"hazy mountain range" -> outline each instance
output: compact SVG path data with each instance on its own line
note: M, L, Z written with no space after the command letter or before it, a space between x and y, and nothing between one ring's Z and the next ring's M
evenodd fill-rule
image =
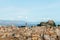
M18 26L22 26L23 25L24 26L26 22L25 21L21 21L20 19L20 21L16 21L8 20L0 20L0 25L13 25L11 24ZM27 22L27 25L30 26L39 24L41 22ZM60 24L60 22L58 21L54 23L59 24Z
M22 26L24 26L26 22L25 21L21 21L20 19L20 21L16 21L8 20L0 20L0 25L13 25L11 24L18 26L24 25ZM36 25L40 22L27 22L28 27L29 26Z

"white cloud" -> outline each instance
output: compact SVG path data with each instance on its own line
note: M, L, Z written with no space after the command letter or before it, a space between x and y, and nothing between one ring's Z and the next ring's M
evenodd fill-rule
M29 10L25 8L13 7L0 7L0 12L1 16L0 17L3 17L1 18L0 19L7 20L20 20L22 18L26 19L25 18L25 16L28 14ZM23 15L21 16L18 15Z
M13 18L0 18L0 20L16 20Z
M5 18L0 18L0 20L3 20Z
M16 18L25 18L23 16L19 16Z
M13 18L8 18L10 19L6 19L9 20L16 20Z
M17 18L21 19L20 18L28 19L28 16L18 16Z

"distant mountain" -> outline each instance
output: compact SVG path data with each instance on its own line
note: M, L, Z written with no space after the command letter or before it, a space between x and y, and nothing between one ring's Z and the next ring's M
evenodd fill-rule
M18 25L25 25L25 21L18 21L6 20L0 20L0 25L12 25L12 24L17 26Z
M13 25L11 24L18 26L25 26L26 21L25 23L25 21L20 21L22 20L18 21L8 20L0 20L0 25ZM33 26L31 25L37 26L35 25L40 24L40 22L27 22L27 26ZM60 22L58 21L54 23L56 23L56 25L60 24Z
M22 26L23 25L24 26L26 22L24 21L20 21L22 20L18 21L8 20L0 20L0 25L13 25L11 24L18 26ZM28 27L29 26L36 25L39 23L37 22L27 22Z

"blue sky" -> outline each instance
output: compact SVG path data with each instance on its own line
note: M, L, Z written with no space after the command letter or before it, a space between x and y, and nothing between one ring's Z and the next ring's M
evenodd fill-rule
M56 21L60 21L60 0L0 0L0 20L23 20L31 22L41 21L44 20L42 21L47 20L51 19ZM26 20L26 18L27 18L27 19Z

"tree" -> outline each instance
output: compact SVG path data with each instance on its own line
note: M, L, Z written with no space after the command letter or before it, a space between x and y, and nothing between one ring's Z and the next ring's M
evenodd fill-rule
M52 20L48 20L47 25L54 26L56 26L55 22Z
M36 25L38 26L46 26L46 22L42 22L39 24Z

